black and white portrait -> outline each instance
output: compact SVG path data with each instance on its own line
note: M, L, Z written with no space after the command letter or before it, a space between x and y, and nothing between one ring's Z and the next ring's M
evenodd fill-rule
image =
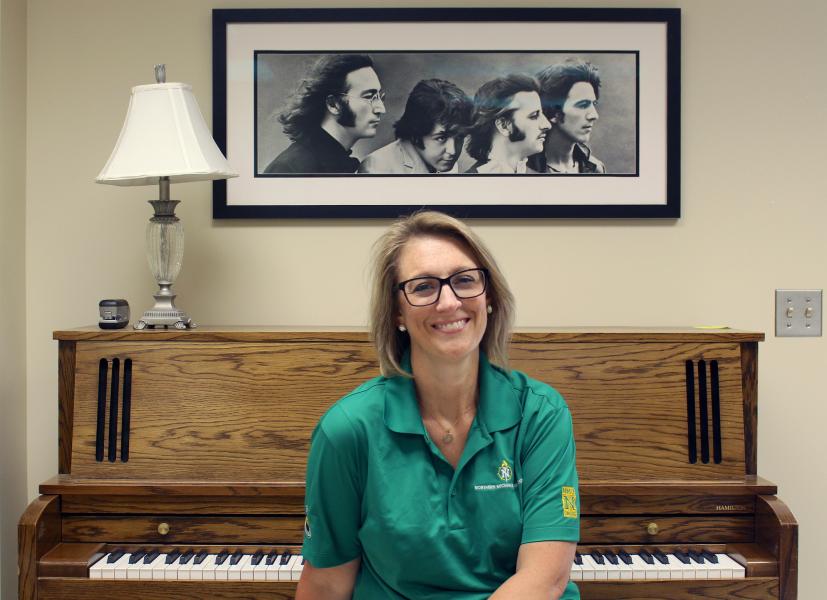
M574 174L636 174L638 170L638 53L630 51L594 52L321 52L314 53L259 50L255 54L255 159L257 176L346 174L367 175Z

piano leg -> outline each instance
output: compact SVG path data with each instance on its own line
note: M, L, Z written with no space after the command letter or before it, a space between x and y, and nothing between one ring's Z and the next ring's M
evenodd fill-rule
M42 495L30 504L20 519L18 526L18 599L23 600L37 600L37 562L46 552L60 542L61 537L59 495Z
M756 496L756 542L768 549L777 558L780 593L779 600L795 600L797 596L797 571L798 525L795 518L787 506L775 496Z

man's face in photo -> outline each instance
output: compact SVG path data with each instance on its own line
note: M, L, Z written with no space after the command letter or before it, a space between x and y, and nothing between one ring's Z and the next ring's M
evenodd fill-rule
M453 132L447 125L437 123L430 133L422 137L423 148L415 147L422 159L426 163L437 172L447 172L453 168L461 153L464 137Z
M370 138L376 135L381 116L386 112L384 104L379 96L381 85L377 74L372 67L365 67L348 73L345 82L345 86L348 91L340 96L340 104L341 112L337 119L339 124L350 129L357 138Z
M577 82L571 88L563 108L563 119L553 119L553 127L572 141L578 143L587 143L592 133L593 127L598 118L596 94L592 84L588 82Z
M544 142L551 125L542 111L540 97L536 92L518 92L513 98L509 108L515 109L512 115L512 129L509 139L514 145L520 156L524 158L542 151Z

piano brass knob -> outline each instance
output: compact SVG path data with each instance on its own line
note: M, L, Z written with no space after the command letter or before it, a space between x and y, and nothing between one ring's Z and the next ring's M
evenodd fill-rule
M658 534L659 530L657 523L653 522L652 522L647 525L646 530L649 535L653 536Z
M170 529L169 524L164 522L159 524L157 530L160 535L164 536L168 534Z

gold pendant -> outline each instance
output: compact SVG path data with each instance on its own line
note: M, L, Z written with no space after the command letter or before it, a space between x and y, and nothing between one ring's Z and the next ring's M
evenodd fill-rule
M447 444L452 442L454 438L453 439L453 435L449 432L445 432L447 433L442 437L442 442Z

